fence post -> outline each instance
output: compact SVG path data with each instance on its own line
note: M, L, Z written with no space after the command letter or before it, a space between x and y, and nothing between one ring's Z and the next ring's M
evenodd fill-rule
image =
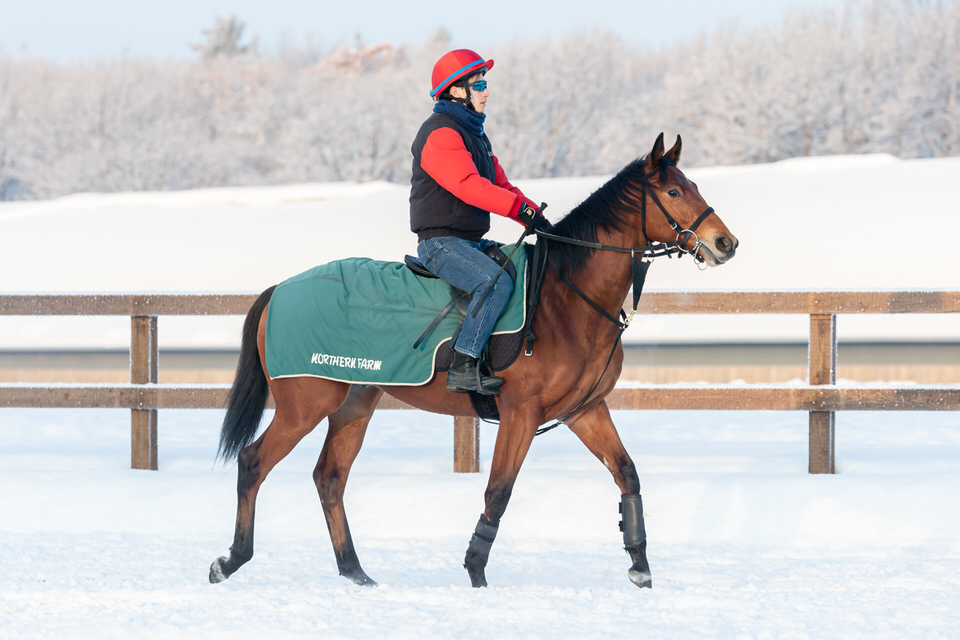
M156 384L158 380L157 316L131 316L130 380L132 384ZM158 442L157 409L131 409L131 469L158 470Z
M836 314L811 314L810 319L810 338L808 359L809 361L809 385L836 385L837 344L836 331ZM809 411L809 452L808 473L813 474L835 474L835 411Z
M454 421L454 471L460 473L479 473L479 419L465 416L455 416Z

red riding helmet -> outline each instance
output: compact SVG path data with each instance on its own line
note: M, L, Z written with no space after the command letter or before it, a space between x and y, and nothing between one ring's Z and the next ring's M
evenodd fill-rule
M446 53L438 60L433 69L432 76L432 90L429 95L436 99L440 95L456 81L482 71L489 71L495 65L493 60L485 60L474 51L467 49L458 49Z

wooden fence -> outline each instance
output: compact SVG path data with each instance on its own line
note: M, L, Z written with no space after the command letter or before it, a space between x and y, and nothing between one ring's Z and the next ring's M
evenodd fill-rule
M796 314L810 316L808 385L783 386L759 385L656 385L617 389L608 396L608 406L615 410L791 410L809 412L809 473L834 473L835 412L855 410L960 410L960 385L914 386L838 386L836 380L837 358L836 316L840 314L960 313L960 291L883 292L732 292L728 293L676 292L644 293L639 313L683 314ZM245 315L257 296L242 294L185 294L31 295L0 295L0 315L127 316L131 318L130 384L0 384L0 407L122 408L131 410L131 467L157 470L158 442L157 409L223 408L230 385L159 385L157 316L165 315ZM454 420L454 471L473 472L479 471L479 431L476 419L461 416ZM391 409L411 408L386 395L379 407Z

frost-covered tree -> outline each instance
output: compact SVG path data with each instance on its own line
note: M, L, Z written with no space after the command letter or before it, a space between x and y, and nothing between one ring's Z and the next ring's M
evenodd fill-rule
M231 57L255 52L257 47L256 39L249 43L242 44L243 37L246 25L234 15L227 18L216 17L212 29L203 30L204 42L197 44L192 44L191 48L200 53L203 58Z
M655 51L643 50L607 32L583 32L545 39L508 42L482 51L498 61L489 78L491 89L488 130L512 178L608 174L644 151L659 131L683 134L686 166L767 162L802 155L887 152L901 157L930 157L960 154L960 0L866 0L835 8L790 13L777 25L748 31L722 28ZM318 181L409 180L410 142L433 105L428 95L432 65L443 52L456 45L442 29L418 48L362 42L325 48L313 42L286 44L275 55L255 51L255 42L244 42L244 23L230 17L206 32L199 59L175 62L124 58L59 64L35 58L0 55L0 199L45 198L78 191L158 190Z

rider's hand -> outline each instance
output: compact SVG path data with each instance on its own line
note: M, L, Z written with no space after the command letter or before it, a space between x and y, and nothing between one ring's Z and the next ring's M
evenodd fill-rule
M517 215L519 220L527 227L536 231L550 232L553 230L553 226L545 217L542 212L546 208L547 204L542 202L539 210L533 209L535 208L524 200L520 205Z

